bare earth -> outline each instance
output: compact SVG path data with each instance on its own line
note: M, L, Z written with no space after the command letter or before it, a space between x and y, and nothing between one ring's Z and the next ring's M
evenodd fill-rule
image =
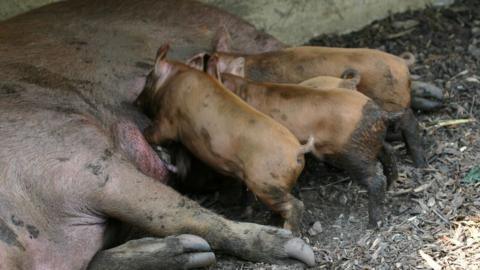
M367 200L366 191L342 172L324 165L312 158L308 158L306 169L301 177L296 195L305 203L306 211L303 221L303 237L314 247L318 269L480 269L480 180L467 183L464 177L475 168L480 167L480 0L463 0L448 8L440 9L430 8L424 11L399 14L373 24L361 31L343 36L324 36L313 39L310 45L377 48L397 55L405 51L413 52L418 61L411 70L414 77L434 84L444 89L446 94L445 107L438 112L417 114L422 127L429 164L427 169L414 169L402 143L394 144L399 163L400 179L388 193L386 203L386 224L379 230L367 230ZM235 197L222 198L222 192L193 196L204 205L238 221L240 208ZM219 256L217 265L210 269L295 269L299 266L280 266L248 263L225 256ZM266 208L256 203L253 222L268 224L270 215ZM474 119L474 122L454 125L436 126L449 123L445 120ZM310 228L317 220L321 227L316 235Z

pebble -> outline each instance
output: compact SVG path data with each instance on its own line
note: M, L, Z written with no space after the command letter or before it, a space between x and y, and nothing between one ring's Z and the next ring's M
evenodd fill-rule
M401 29L408 29L417 26L419 23L419 21L411 19L412 20L399 21L393 22L392 25L394 28Z
M316 221L308 231L309 235L313 236L318 235L318 234L323 232L323 229L321 223L318 221Z
M479 48L476 46L472 44L470 46L469 44L468 50L471 55L480 60L480 48Z
M480 36L480 27L473 27L471 31L474 36Z

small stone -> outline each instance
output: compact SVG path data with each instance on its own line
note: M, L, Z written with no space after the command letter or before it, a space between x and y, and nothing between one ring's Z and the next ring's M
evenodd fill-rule
M473 56L478 59L480 59L480 48L479 48L472 44L470 44L468 48L468 52Z
M313 236L318 235L318 234L323 232L323 229L321 223L318 221L316 221L308 231L309 235Z
M475 36L480 36L480 27L473 27L471 30L472 34Z
M392 23L392 25L394 28L401 29L408 29L417 26L419 23L419 21L415 20L411 19L413 20L397 21Z
M433 6L436 7L448 6L454 3L454 0L436 0L433 2Z
M422 77L420 75L414 74L410 74L410 78L413 80L420 80Z
M435 198L431 197L430 197L427 203L428 208L429 207L433 207L435 204Z
M348 201L349 201L347 196L344 194L342 194L339 198L339 203L342 205L347 205Z

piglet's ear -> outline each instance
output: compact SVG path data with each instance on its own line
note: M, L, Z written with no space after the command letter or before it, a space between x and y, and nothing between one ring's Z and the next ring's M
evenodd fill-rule
M220 71L218 67L219 61L218 55L215 54L211 56L208 62L207 71L207 73L216 79L220 81L221 79L220 75Z
M178 70L176 69L175 68L174 64L168 61L159 61L155 66L154 71L154 75L152 78L152 86L154 89L158 89L162 87L163 87L164 83L174 76Z
M155 62L154 71L155 74L158 75L161 73L162 65L170 47L171 46L167 43L163 45L158 49Z
M204 52L197 54L192 57L186 61L186 64L191 67L199 70L204 71L205 65L205 57L209 55L208 54Z
M236 75L240 77L245 77L245 58L243 57L238 57L231 61L230 65L229 63L228 73L230 73Z
M169 43L164 43L157 51L156 58L157 62L159 60L164 60L170 48L170 44Z
M215 50L213 51L224 52L231 52L231 43L232 43L230 34L225 26L222 26L217 32L213 48Z

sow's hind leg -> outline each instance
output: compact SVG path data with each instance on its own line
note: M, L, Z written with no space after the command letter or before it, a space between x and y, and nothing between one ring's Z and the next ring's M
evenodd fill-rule
M172 235L191 234L204 238L214 250L221 250L235 256L249 260L275 263L296 260L309 265L314 265L314 257L312 249L300 239L296 238L288 231L271 227L248 223L241 223L230 221L203 208L196 203L182 196L169 187L139 172L128 161L113 156L105 170L111 178L94 197L96 210L108 216L139 228L157 237L163 237Z

